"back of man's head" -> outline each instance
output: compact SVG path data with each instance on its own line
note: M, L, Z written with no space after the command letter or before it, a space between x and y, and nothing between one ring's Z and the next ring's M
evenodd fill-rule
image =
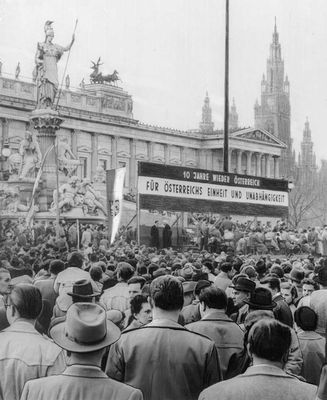
M150 296L154 306L163 310L168 311L174 311L181 310L183 306L184 299L183 294L183 287L181 281L174 277L170 275L165 275L154 279L150 286Z
M49 271L50 273L54 275L57 275L65 269L65 264L63 261L59 260L52 260L51 262L50 260Z
M19 317L22 318L34 320L37 318L41 311L42 307L42 298L40 290L32 284L21 283L14 286L9 297L10 297L10 304L16 309L19 314Z
M221 271L226 273L231 271L233 267L232 263L228 262L224 262L220 265L220 269Z
M227 297L224 291L220 289L213 285L206 287L200 292L199 296L199 300L200 302L205 304L206 307L216 309L226 309L227 305Z
M68 258L68 267L82 268L84 260L83 255L79 252L72 252Z
M291 344L291 332L289 327L273 319L262 319L254 324L249 331L248 340L248 346L250 353L262 359L273 362L283 362L287 354Z
M122 281L127 282L134 274L134 269L129 263L125 262L119 262L117 266L117 270L118 276Z

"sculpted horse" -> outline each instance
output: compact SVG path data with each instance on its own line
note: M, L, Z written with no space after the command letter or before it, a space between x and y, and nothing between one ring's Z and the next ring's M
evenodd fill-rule
M101 58L99 57L98 61L96 63L92 61L91 61L93 65L92 64L91 68L93 71L90 75L91 84L92 83L101 83L99 84L106 83L113 84L117 87L117 80L121 81L120 77L119 79L118 71L116 70L111 74L103 75L102 72L99 72L99 66L103 64L100 63Z

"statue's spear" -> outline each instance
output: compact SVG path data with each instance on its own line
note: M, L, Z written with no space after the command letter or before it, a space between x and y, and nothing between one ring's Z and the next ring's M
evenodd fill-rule
M66 73L67 68L70 56L71 51L71 47L70 47L67 58L65 66L64 71L62 78L58 95L57 102L55 108L55 110L57 110L59 101L61 96L63 84ZM78 19L76 19L73 34L72 36L74 37L76 30L78 22Z

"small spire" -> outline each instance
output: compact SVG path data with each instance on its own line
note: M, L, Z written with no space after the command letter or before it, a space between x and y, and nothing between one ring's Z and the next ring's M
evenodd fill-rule
M206 97L210 97L208 95L208 91L206 91Z
M273 42L274 44L278 44L278 35L277 28L276 15L275 17L275 22L274 29L273 38Z

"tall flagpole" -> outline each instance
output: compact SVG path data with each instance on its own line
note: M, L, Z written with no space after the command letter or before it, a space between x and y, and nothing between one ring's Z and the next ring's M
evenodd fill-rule
M224 97L224 138L223 157L224 161L223 168L225 173L229 173L229 155L228 157L229 149L229 91L229 0L225 0L226 2L226 11L225 34L225 85L224 92L225 90Z

